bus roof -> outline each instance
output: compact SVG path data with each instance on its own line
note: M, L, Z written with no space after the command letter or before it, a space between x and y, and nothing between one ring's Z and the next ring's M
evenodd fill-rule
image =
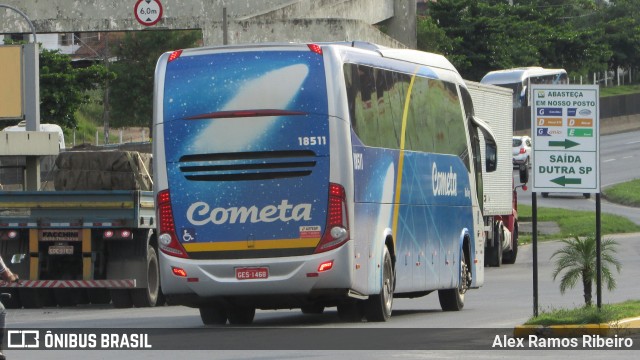
M459 84L466 86L458 71L450 61L443 55L410 49L392 48L378 45L371 43L359 41L353 41L350 42L319 43L320 46L332 45L345 46L367 51L371 51L384 58L392 59L432 68L444 70L447 72L451 72L451 76L456 79Z
M272 48L305 47L314 44L324 47L345 47L371 53L381 57L415 64L427 67L444 70L445 78L450 81L456 80L461 86L466 87L464 81L455 67L445 56L438 54L425 52L409 49L390 48L372 43L360 41L337 41L335 42L320 42L298 43L271 42L252 44L241 44L205 47L189 49L184 49L185 53L196 54L219 50L226 51L240 51L258 48Z
M566 74L565 69L547 69L540 67L522 67L516 68L502 70L492 71L485 75L480 82L484 84L502 84L521 83L528 78L532 77L548 75Z

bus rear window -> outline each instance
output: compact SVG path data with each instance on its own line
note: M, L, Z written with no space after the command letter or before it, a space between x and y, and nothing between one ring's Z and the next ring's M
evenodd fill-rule
M278 110L287 112L310 113L327 113L327 95L323 61L323 57L310 51L276 51L270 50L227 53L214 53L203 55L185 55L167 64L164 93L164 121L207 118L207 114L262 110Z

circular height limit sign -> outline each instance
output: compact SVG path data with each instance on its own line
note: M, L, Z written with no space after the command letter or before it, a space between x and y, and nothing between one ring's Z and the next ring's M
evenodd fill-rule
M138 0L134 6L134 13L137 21L141 24L145 26L150 26L154 25L159 22L162 17L163 10L161 4L159 0Z

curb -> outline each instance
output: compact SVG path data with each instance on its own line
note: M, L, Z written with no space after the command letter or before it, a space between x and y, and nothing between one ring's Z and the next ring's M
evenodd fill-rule
M514 327L514 338L524 338L533 335L541 337L581 337L585 335L596 335L608 337L621 336L625 336L631 334L640 333L640 317L622 319L615 322L599 324L569 325L553 325L549 326L535 325L522 325Z

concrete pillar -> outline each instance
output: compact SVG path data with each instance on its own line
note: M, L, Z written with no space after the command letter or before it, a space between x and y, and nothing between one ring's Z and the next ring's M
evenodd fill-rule
M394 38L404 44L408 47L414 49L417 47L417 25L416 20L417 4L415 0L394 0L394 16L389 21L388 35Z

